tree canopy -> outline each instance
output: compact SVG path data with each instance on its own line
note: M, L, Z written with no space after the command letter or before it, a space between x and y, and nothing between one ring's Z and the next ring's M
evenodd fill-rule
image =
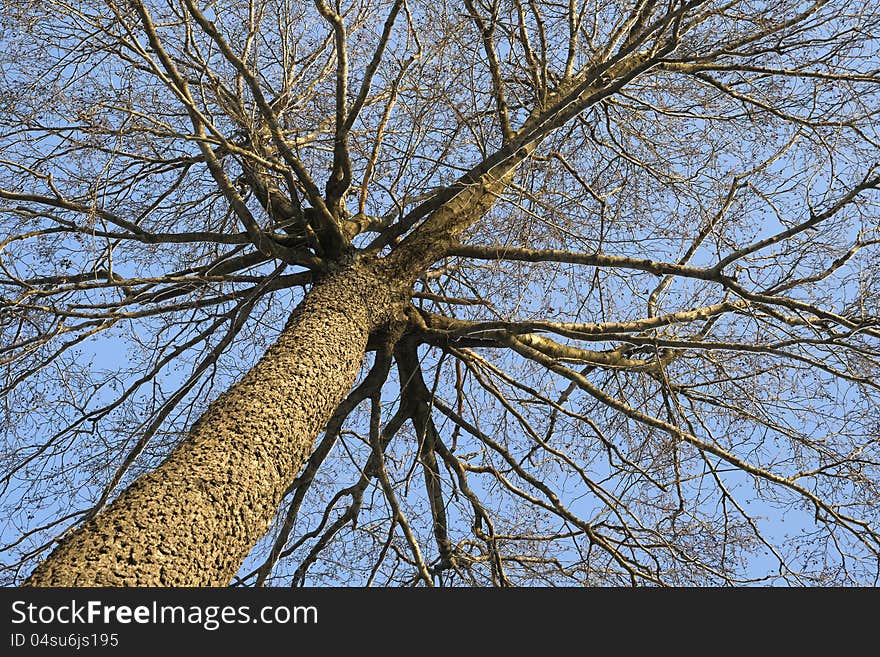
M279 508L275 522L241 567L237 585L526 585L877 584L880 561L880 16L858 0L580 0L346 1L236 0L2 0L0 15L0 359L2 366L2 582L20 583L63 534L98 514L125 486L166 458L213 399L242 377L276 339L293 309L322 277L359 257L378 258L408 298L403 310L370 336L360 378L333 414Z

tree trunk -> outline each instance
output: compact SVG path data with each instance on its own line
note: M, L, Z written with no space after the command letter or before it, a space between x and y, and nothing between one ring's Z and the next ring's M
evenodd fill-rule
M368 265L358 264L340 270L317 284L295 310L279 338L246 376L212 403L178 448L154 471L140 477L94 519L73 531L29 577L26 586L227 586L251 548L267 531L284 493L313 448L313 442L352 385L362 362L370 332L388 319L394 300L381 275Z

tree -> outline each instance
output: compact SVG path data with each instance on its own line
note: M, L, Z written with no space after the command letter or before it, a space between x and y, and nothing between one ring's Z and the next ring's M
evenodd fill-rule
M4 467L4 581L31 585L422 584L876 584L880 565L880 293L878 195L880 180L880 17L853 0L490 1L146 0L83 2L4 0L0 29L3 103L0 178Z

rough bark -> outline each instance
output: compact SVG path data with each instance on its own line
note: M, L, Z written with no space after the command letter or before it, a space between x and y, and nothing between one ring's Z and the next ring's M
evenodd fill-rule
M371 331L387 320L394 301L387 285L373 267L360 264L342 269L315 286L295 310L279 338L247 375L212 403L181 444L158 469L140 477L101 513L66 537L25 583L35 586L227 586L253 545L268 529L285 490L311 452L313 442L356 378Z

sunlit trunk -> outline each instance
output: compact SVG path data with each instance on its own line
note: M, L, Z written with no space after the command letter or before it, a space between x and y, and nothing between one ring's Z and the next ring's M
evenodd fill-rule
M316 285L294 312L280 337L246 376L217 399L191 429L186 439L158 469L137 479L121 496L92 520L69 535L26 581L35 586L227 586L253 545L264 535L272 520L284 492L310 454L314 440L354 382L363 359L370 331L384 321L392 304L387 289L369 269L358 267L344 269Z

